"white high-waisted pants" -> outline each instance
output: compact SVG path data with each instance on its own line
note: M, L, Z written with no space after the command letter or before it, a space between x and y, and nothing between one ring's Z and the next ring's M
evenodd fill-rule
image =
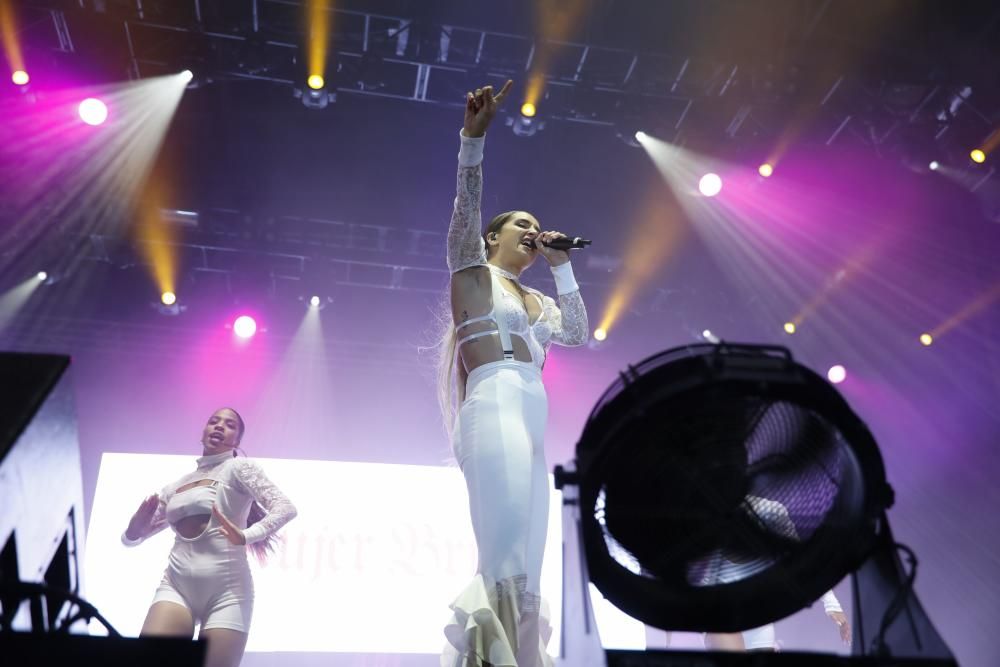
M540 619L540 578L549 509L549 490L543 443L547 414L547 398L537 366L517 361L497 361L476 368L469 374L465 401L461 405L453 436L454 453L466 480L472 522L480 560L476 580L451 604L456 616L445 632L458 655L445 656L441 664L477 665L487 659L491 664L524 667L551 664L544 652L545 622Z

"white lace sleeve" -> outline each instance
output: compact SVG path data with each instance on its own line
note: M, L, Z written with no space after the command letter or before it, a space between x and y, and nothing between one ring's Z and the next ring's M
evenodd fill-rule
M578 346L586 344L589 338L589 326L587 312L579 289L567 294L559 295L559 303L550 297L543 295L543 304L545 315L551 324L553 332L552 341L563 346Z
M166 518L167 493L165 489L159 493L159 501L151 522L151 528L149 532L136 540L132 540L128 538L124 530L121 536L121 540L124 545L129 547L136 546L165 529L168 524Z
M297 510L291 502L267 477L261 468L254 462L245 458L238 458L233 463L233 468L236 478L242 485L250 496L265 510L266 514L261 520L244 530L244 536L248 545L265 539L276 532L297 515Z
M481 202L483 181L482 172L482 149L485 138L470 138L463 135L461 149L459 155L459 166L457 178L457 192L447 238L447 262L450 273L454 273L473 266L486 264L485 244L482 238Z

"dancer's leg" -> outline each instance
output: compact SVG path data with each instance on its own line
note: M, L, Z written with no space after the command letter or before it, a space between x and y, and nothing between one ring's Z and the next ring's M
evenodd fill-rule
M704 639L706 648L710 650L725 651L734 651L741 652L745 651L745 647L743 637L741 633L706 633Z
M141 636L178 636L192 638L194 631L194 622L191 614L187 607L174 602L159 601L153 603L148 611L141 630Z
M205 667L238 667L242 658L248 638L248 633L224 628L212 628L201 631L201 636L205 638L208 644L206 658Z

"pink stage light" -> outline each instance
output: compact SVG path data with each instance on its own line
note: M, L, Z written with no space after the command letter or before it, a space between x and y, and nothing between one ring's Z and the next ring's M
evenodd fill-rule
M701 194L707 197L714 197L722 190L722 180L717 174L709 173L703 176L699 182L699 190Z
M840 364L832 366L828 371L827 375L829 382L836 384L842 383L846 378L846 369Z
M248 339L255 335L257 328L257 324L253 317L246 315L239 316L234 322L233 327L234 332L239 338Z
M103 124L106 120L108 116L108 111L107 107L101 100L94 98L88 98L81 102L78 108L78 112L81 119L85 123L89 125L96 126Z

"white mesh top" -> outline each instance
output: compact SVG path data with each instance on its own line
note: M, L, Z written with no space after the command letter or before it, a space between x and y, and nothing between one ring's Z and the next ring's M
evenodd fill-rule
M517 296L502 288L499 303L494 299L490 312L461 323L458 330L477 322L492 321L500 327L499 318L503 318L510 333L523 338L531 353L533 363L541 368L548 349L552 343L568 346L584 345L589 338L589 325L585 306L568 264L552 268L558 291L559 303L538 291L522 285L541 304L541 316L533 323L529 323L527 311ZM493 282L499 274L516 281L516 276L488 263L481 227L482 168L484 137L471 138L461 134L456 200L448 234L448 266L451 274L476 266L490 267ZM459 344L480 336L497 335L497 331L490 330L460 337Z
M244 457L235 457L228 451L222 453L198 458L195 470L163 488L159 494L159 503L152 521L152 530L144 537L134 541L122 534L122 542L128 546L136 545L186 516L210 513L213 503L231 521L243 528L247 545L258 542L275 533L298 513L286 496L268 479L261 468L253 461ZM265 510L266 515L252 526L246 528L247 519L253 500ZM206 481L212 482L207 485L196 485ZM190 487L179 492L182 487Z

